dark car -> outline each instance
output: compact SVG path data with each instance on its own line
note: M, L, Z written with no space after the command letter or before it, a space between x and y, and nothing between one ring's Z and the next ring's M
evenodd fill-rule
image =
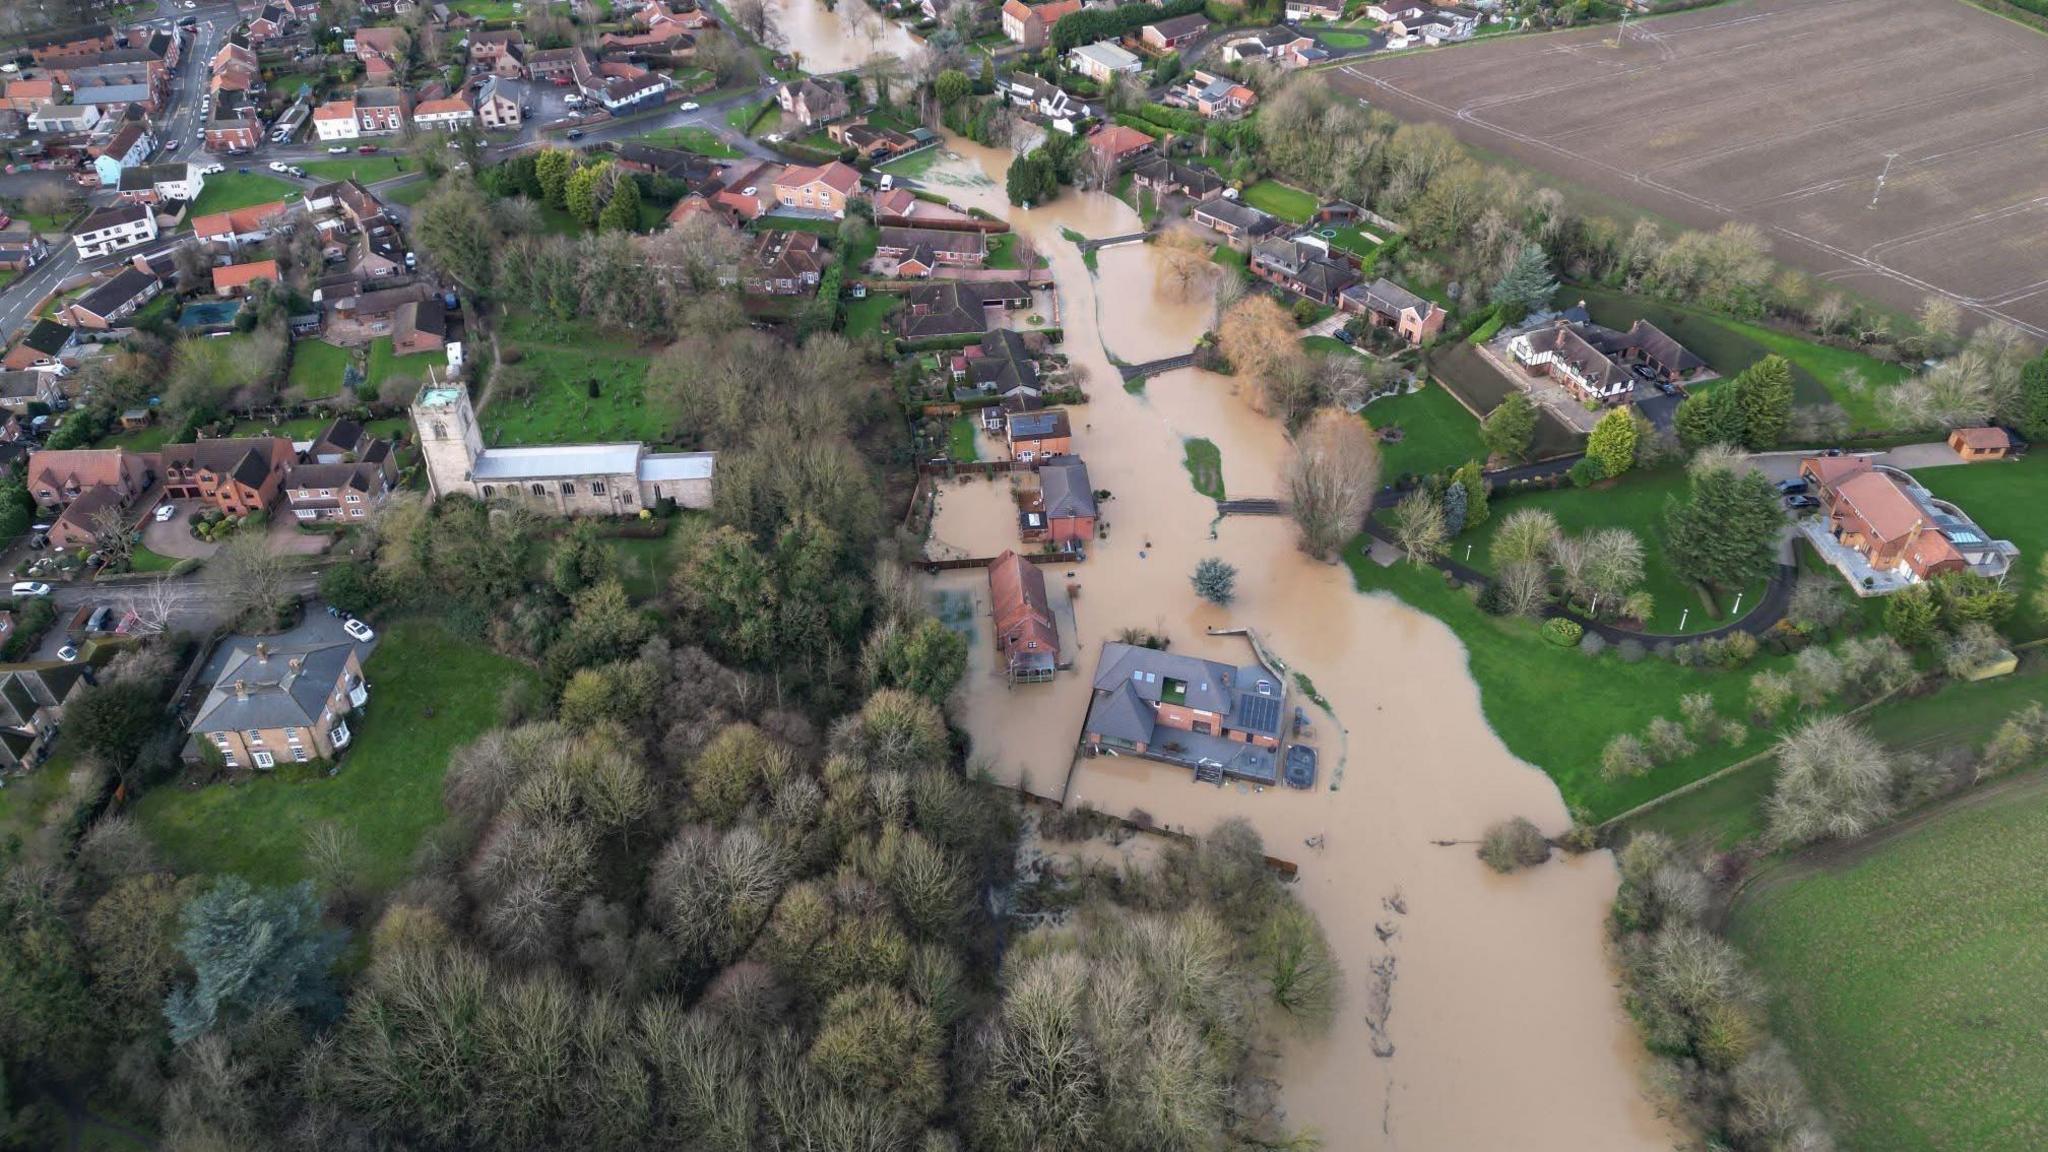
M1809 487L1808 483L1802 479L1788 479L1777 483L1776 487L1780 494L1788 496L1806 493Z
M1340 328L1335 331L1335 339L1345 344L1349 345L1354 343L1355 337L1349 330Z
M583 129L577 128L571 129L565 134L565 138L572 141L581 139L584 135Z
M1786 497L1785 505L1788 510L1800 510L1818 508L1820 505L1820 501L1816 496L1801 494Z

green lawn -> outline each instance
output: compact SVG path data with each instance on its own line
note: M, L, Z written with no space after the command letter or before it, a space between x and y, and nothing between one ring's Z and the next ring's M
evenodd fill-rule
M1317 29L1316 37L1325 46L1335 49L1363 49L1373 47L1374 37L1368 32L1337 31L1324 31Z
M1237 271L1242 274L1248 269L1248 255L1226 244L1219 244L1212 250L1211 262Z
M2012 795L1947 811L1847 864L1798 868L1792 875L1758 884L1735 909L1731 935L1755 962L1772 993L1774 1030L1788 1043L1844 1148L1910 1152L2023 1152L2048 1141L2048 990L2048 793L2039 780Z
M426 379L428 370L446 364L446 355L439 351L422 352L406 356L396 356L390 337L379 337L372 343L366 370L365 389L373 397L381 383L395 374L401 374L422 381Z
M307 161L299 165L314 179L325 181L356 179L365 185L418 169L407 167L403 156L395 153L379 153L370 155L353 154L349 156Z
M115 432L95 442L93 448L122 448L136 452L156 451L168 443L174 430L170 424L159 421L133 430Z
M313 439L330 421L328 417L318 415L293 418L278 423L251 419L237 422L232 431L232 435L242 437L265 435L283 436L296 441ZM405 423L404 418L392 418L371 423L373 430L378 424ZM377 435L389 435L388 432L377 431Z
M1328 238L1333 246L1350 252L1363 259L1376 253L1380 245L1365 235L1361 229L1355 226L1347 226L1335 229L1335 235Z
M1789 657L1764 657L1737 671L1686 669L1650 656L1631 666L1611 652L1594 658L1547 643L1530 620L1488 616L1460 589L1450 588L1438 570L1401 563L1383 569L1364 554L1363 536L1346 550L1345 558L1361 591L1386 592L1445 622L1466 646L1469 671L1480 688L1484 716L1511 752L1545 771L1556 781L1565 800L1597 820L1614 816L1764 748L1768 733L1753 732L1742 747L1706 746L1692 757L1663 764L1641 778L1603 781L1598 768L1600 750L1614 733L1643 731L1655 716L1678 717L1680 696L1701 691L1714 697L1723 716L1744 716L1748 677L1759 669L1789 667Z
M501 347L516 347L537 380L533 393L525 397L496 396L480 417L487 444L504 445L639 441L662 443L669 440L669 427L645 397L645 382L651 355L619 340L597 340L586 326L576 322L556 323L525 315L508 318L500 328ZM590 382L596 381L598 396L590 396Z
M2021 609L2003 630L2020 640L2048 637L2048 616L2036 608L2033 597L2043 588L2043 557L2048 555L2048 458L2038 446L2027 458L2016 462L1993 462L1920 470L1913 476L1936 495L1957 505L1995 538L2010 540L2022 550L2010 577L2021 593Z
M890 173L903 178L921 178L935 164L943 159L941 147L932 147L920 150L876 166L877 171Z
M275 176L254 172L246 174L231 171L216 174L206 178L203 188L191 211L192 217L228 211L298 197L298 187Z
M1312 218L1317 207L1316 197L1310 193L1267 178L1250 185L1243 190L1243 202L1281 219L1296 223L1305 223Z
M1656 613L1648 625L1653 632L1679 634L1681 617L1685 618L1684 632L1708 631L1728 621L1711 618L1693 583L1672 567L1663 549L1664 509L1667 499L1687 491L1683 469L1670 468L1651 473L1631 472L1609 487L1588 489L1566 488L1517 494L1499 494L1492 500L1490 520L1456 540L1453 556L1483 571L1493 572L1487 548L1506 515L1525 506L1549 510L1566 533L1576 536L1594 528L1621 527L1633 530L1645 546L1644 587L1656 598ZM1768 581L1759 579L1744 590L1744 609L1756 605ZM1732 598L1722 606L1724 613L1733 606ZM1469 560L1463 548L1473 545Z
M986 267L993 269L1016 269L1020 267L1014 249L1016 236L1011 233L1002 233L989 236Z
M302 766L285 766L235 787L219 783L195 790L164 783L144 795L134 809L138 820L181 871L238 873L263 883L287 883L305 877L304 840L311 827L334 820L354 831L366 887L381 891L405 878L419 840L443 819L441 785L451 751L496 724L499 695L513 681L537 679L530 669L424 619L407 619L381 627L381 642L364 670L372 692L368 705L349 723L355 738L335 777Z
M27 844L41 826L52 806L65 798L69 788L68 777L74 766L71 745L60 743L51 759L27 776L10 776L0 791L0 848L9 848L16 843Z
M948 453L955 462L975 462L978 458L976 424L976 416L963 413L954 417L948 425Z
M1221 466L1220 448L1207 438L1188 438L1183 440L1184 452L1184 466L1197 493L1214 500L1225 500L1225 488Z
M380 190L377 194L379 198L389 203L411 206L426 198L435 188L434 182L423 179L417 179L396 186L387 190Z
M523 8L514 5L513 0L450 0L448 7L451 12L462 13L484 20L512 19L523 13Z
M670 573L675 565L676 535L670 534L658 537L613 537L605 539L605 545L618 561L621 582L630 597L639 602L655 599L665 591Z
M1637 318L1646 319L1685 344L1724 376L1732 376L1769 353L1783 356L1793 364L1796 400L1801 404L1838 403L1849 416L1854 431L1876 431L1884 426L1878 411L1878 394L1908 376L1908 369L1857 352L1812 342L1793 335L1708 312L1598 289L1567 285L1558 298L1583 297L1596 323L1624 330ZM1870 385L1858 394L1841 383L1845 370L1858 374Z
M307 399L322 399L338 395L341 391L345 372L352 358L348 350L318 339L305 339L294 342L289 387Z
M725 159L736 158L743 154L740 150L726 143L708 128L694 125L660 130L643 136L641 140L649 145L684 150L708 157Z
M1428 386L1414 393L1374 400L1359 413L1375 428L1399 428L1403 436L1396 442L1381 443L1381 476L1391 478L1404 474L1426 475L1459 466L1470 460L1486 460L1486 450L1480 436L1478 421L1451 395L1439 386Z
M132 551L130 566L133 572L144 573L167 572L179 562L179 558L163 555L137 544Z
M884 327L888 318L901 304L900 297L872 293L862 299L847 301L843 311L844 333L851 338L858 338Z

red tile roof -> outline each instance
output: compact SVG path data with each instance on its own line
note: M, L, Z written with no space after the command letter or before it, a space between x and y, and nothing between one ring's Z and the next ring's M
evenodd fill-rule
M278 262L273 259L212 268L213 285L215 294L222 295L233 289L242 288L259 279L268 279L276 282L280 279Z

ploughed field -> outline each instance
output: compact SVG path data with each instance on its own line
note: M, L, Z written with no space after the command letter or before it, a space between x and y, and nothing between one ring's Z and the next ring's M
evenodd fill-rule
M1447 122L1463 140L1566 182L1701 229L1738 219L1764 227L1779 258L1854 291L1909 309L1933 289L1952 293L1982 318L2005 318L2048 337L2048 92L2048 37L1957 0L1752 0L1631 23L1620 46L1612 24L1547 35L1508 37L1346 66L1325 73L1331 83L1402 118Z

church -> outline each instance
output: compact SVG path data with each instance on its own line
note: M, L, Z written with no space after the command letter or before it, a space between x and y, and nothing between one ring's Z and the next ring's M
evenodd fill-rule
M457 492L485 501L519 501L562 515L634 515L667 499L685 508L702 509L711 506L715 453L651 453L642 443L619 443L486 448L465 385L430 381L418 393L410 411L434 500Z

